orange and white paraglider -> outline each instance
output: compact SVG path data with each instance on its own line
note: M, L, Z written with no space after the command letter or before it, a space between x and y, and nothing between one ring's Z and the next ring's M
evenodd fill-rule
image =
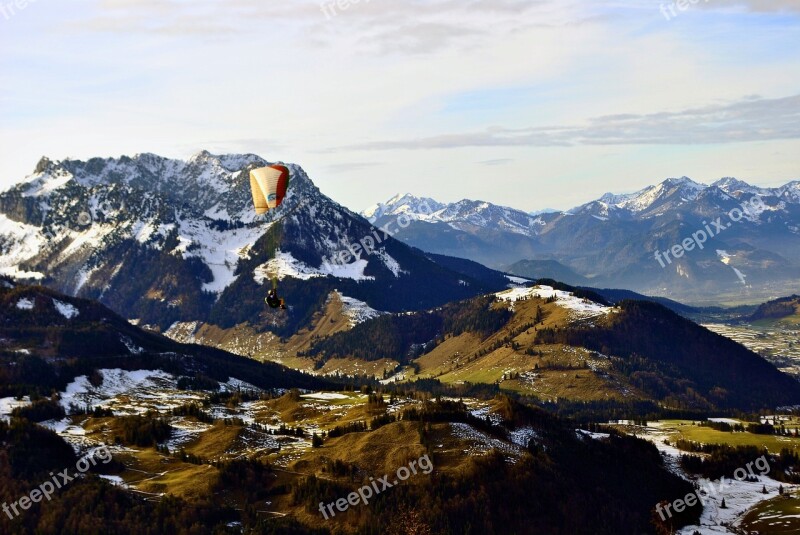
M290 173L287 167L278 164L255 169L250 172L250 181L255 211L259 215L266 213L271 209L275 209L281 205L287 193L290 179Z
M290 172L286 166L277 164L250 170L250 183L254 207L256 214L261 215L278 208L286 197L290 180ZM273 286L265 300L269 307L275 309L279 308L286 309L285 301L277 295L277 275L271 277Z

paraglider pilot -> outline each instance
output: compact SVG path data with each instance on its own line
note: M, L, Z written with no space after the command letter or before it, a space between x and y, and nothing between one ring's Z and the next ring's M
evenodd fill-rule
M284 299L280 298L277 293L277 289L273 288L269 291L265 300L269 307L275 309L279 308L285 310L286 308Z
M250 170L250 182L255 212L258 216L278 208L286 197L290 179L289 169L283 165L277 164ZM273 277L273 285L265 300L269 307L275 309L286 309L285 302L277 293L277 278Z

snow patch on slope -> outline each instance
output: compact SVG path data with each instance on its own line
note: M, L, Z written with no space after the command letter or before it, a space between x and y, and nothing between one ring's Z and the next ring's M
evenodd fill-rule
M494 449L496 449L503 453L506 461L511 464L515 464L522 455L524 450L518 445L513 443L510 444L497 438L492 437L468 424L464 423L449 423L450 429L453 436L466 442L467 444L467 449L463 450L466 455L473 456L477 456L484 455Z
M18 268L19 264L37 255L45 244L45 240L41 233L41 228L12 220L0 212L0 254L0 275L6 275L16 278L29 278L40 279L44 278L43 273L22 271Z
M509 440L515 444L524 448L528 447L530 441L539 438L538 433L533 428L528 426L529 427L522 427L508 432Z
M348 399L348 396L341 394L333 392L320 392L316 393L305 394L301 395L302 398L318 400L327 401L332 401Z
M181 343L188 344L194 344L198 342L195 336L200 325L200 323L196 321L192 322L175 322L164 332L164 336Z
M71 304L67 303L54 299L53 298L53 303L55 307L60 314L67 319L73 319L79 315L79 310Z
M33 310L34 306L34 302L30 299L26 298L22 298L17 302L16 307L17 309L22 310Z
M258 284L262 284L274 277L280 280L290 277L302 280L308 280L312 278L326 276L317 269L313 268L294 258L292 254L278 251L273 259L257 267L254 271L254 279Z
M132 340L125 336L120 336L120 340L126 347L130 354L134 355L138 355L144 353L144 349L134 344Z
M363 259L359 259L349 264L339 264L327 263L322 265L319 272L326 276L330 276L338 278L348 278L358 281L375 280L374 277L365 275L364 271L368 265L368 261Z
M159 390L168 387L175 388L176 382L173 376L160 370L147 370L129 371L118 369L105 369L100 371L104 382L98 387L94 387L89 381L87 376L80 376L68 385L60 400L61 405L66 409L71 405L93 409L99 406L104 406L104 402L117 396L145 389Z
M56 176L53 176L48 173L42 173L33 177L29 182L30 188L23 193L23 197L35 197L42 196L57 190L66 185L69 181L73 179L73 175L69 173L63 172Z
M402 270L398 262L392 257L384 250L376 251L375 250L374 254L379 257L386 267L393 273L396 278L399 278L401 274L407 274L410 272Z
M513 288L518 286L527 284L531 280L509 275L505 275L505 276L510 282L509 287Z
M355 326L366 321L378 317L384 313L369 307L367 303L354 298L348 297L337 291L336 292L343 305L343 313L349 320L351 326Z
M241 228L229 231L221 231L210 228L203 221L191 220L180 220L179 225L179 249L184 258L198 257L212 270L213 282L203 284L203 290L219 294L235 281L236 277L235 273L239 260L247 256L259 238L267 231L270 227L259 226L251 228Z
M777 489L782 484L766 475L761 475L756 468L757 482L738 481L734 479L710 480L704 478L690 479L680 466L679 458L686 453L664 442L670 438L668 423L654 422L643 428L639 437L652 442L664 457L665 465L670 471L683 478L699 484L701 494L707 500L697 526L686 526L678 531L676 535L691 535L698 532L704 535L712 535L733 533L724 524L735 526L747 510L759 503L777 497ZM784 483L783 485L787 492L792 492L796 487ZM724 496L727 508L723 509L719 507ZM764 485L768 489L768 494L762 494ZM714 493L709 495L708 490L714 488Z
M588 317L603 314L607 314L614 309L583 298L576 297L573 293L554 289L549 286L536 286L529 288L514 288L500 292L495 294L498 299L514 304L517 301L535 297L545 299L555 297L557 305L575 312L582 316Z
M8 421L9 418L12 412L15 408L24 407L31 403L29 397L25 396L19 400L13 397L0 398L0 421Z
M363 274L368 264L367 260L359 259L349 264L324 263L320 268L314 268L294 258L291 253L278 251L274 258L254 269L254 279L257 283L262 284L274 277L280 280L290 277L302 280L307 280L318 277L332 277L353 279L357 281L374 280L374 277Z

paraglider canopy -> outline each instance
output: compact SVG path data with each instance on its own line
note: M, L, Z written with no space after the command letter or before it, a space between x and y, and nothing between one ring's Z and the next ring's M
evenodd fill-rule
M250 172L250 180L253 199L255 210L258 215L263 214L270 210L279 207L284 200L288 187L290 174L288 168L282 165L272 165L265 167L255 169Z

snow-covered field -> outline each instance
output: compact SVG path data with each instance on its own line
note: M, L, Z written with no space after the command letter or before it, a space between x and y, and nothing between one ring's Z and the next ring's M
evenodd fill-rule
M16 408L26 406L30 404L30 398L27 395L19 400L13 397L0 398L0 420L8 420L12 412Z
M509 286L513 288L518 286L527 284L531 280L523 278L509 275L506 275L506 277L510 282Z
M506 301L512 304L520 300L536 297L543 299L548 299L554 297L557 299L556 303L562 307L571 310L581 317L590 317L610 313L614 309L591 301L587 299L580 298L569 292L557 290L549 286L536 286L531 288L517 287L494 294L501 300Z
M268 229L270 225L260 225L236 229L231 231L221 231L210 228L204 221L190 220L180 220L178 224L179 240L183 249L182 253L185 258L196 257L202 259L212 272L214 280L203 285L204 290L216 293L220 293L237 279L235 273L239 260L247 256L256 242Z
M320 392L316 393L306 394L301 395L302 398L328 401L337 400L341 400L348 399L349 396L333 392Z
M666 465L671 471L684 478L695 482L699 485L701 494L707 501L700 519L699 525L688 526L679 531L677 535L692 535L697 531L702 535L712 535L738 533L728 529L724 524L735 526L749 509L761 502L776 497L781 483L765 475L760 475L761 471L756 467L752 468L759 482L738 481L726 478L722 481L718 480L711 481L704 478L691 478L679 467L679 456L686 453L663 442L670 436L662 422L652 422L638 436L652 442L664 456ZM787 491L798 487L786 484L782 484ZM726 503L725 510L720 507L723 496ZM763 487L767 488L768 494L762 494ZM730 420L719 418L714 421Z
M372 308L366 303L357 299L345 296L337 291L337 294L343 305L343 313L349 319L351 327L357 325L366 321L377 317L383 314L383 313Z
M163 444L168 447L170 451L177 451L188 443L196 439L198 435L212 428L213 426L205 423L188 420L185 418L179 417L171 420L170 425L173 429L171 437Z
M735 424L739 424L742 422L741 421L729 418L708 418L708 421L719 423L725 423L733 425Z
M82 418L82 422L74 424L71 418L65 418L60 420L50 420L40 423L40 425L51 430L60 436L68 443L72 446L76 453L79 454L97 445L97 442L92 438L88 437L86 432L82 425L87 418Z
M177 390L177 381L174 376L159 370L140 370L131 372L118 369L100 370L104 382L98 387L94 387L86 376L80 376L68 385L61 397L61 405L68 410L71 405L93 409L97 407L110 408L116 412L135 414L142 414L152 409L162 410L177 407L191 400L201 399L199 395L189 392L185 392Z
M278 251L274 257L264 264L257 267L254 272L254 280L259 284L263 284L273 278L280 280L290 277L302 280L326 276L318 269L313 268L294 258L291 253L287 253Z
M537 433L532 427L523 427L508 432L509 440L515 444L524 448L526 448L531 440L539 438Z
M595 440L604 440L610 438L610 434L604 433L591 432L583 429L577 429L576 433L579 438L589 438Z
M220 383L220 390L223 391L234 392L238 390L245 391L257 392L261 390L261 389L245 381L238 379L234 378L230 378L226 383Z
M280 280L290 277L302 280L308 280L312 278L331 276L341 278L349 278L357 281L374 280L374 277L363 274L368 264L367 260L359 259L349 264L325 263L319 268L312 267L294 258L291 253L278 251L274 258L256 268L254 272L254 279L259 285L274 277Z
M490 436L482 431L476 429L470 425L465 423L450 423L451 432L455 437L468 442L467 448L462 451L466 454L472 456L485 454L494 448L500 451L506 456L506 461L513 464L522 456L523 450L518 444L510 444L504 441Z
M706 497L706 503L698 525L684 527L677 535L693 535L697 530L702 535L712 535L738 533L729 529L725 526L730 525L735 527L747 511L759 503L778 496L778 489L782 484L767 476L758 475L758 482L738 481L734 479L724 479L724 481L711 481L701 478L696 480L701 489L699 494ZM723 496L727 507L723 510L720 506ZM784 488L789 490L796 487L784 484ZM761 493L765 486L769 494Z
M477 418L484 419L488 418L493 425L500 425L502 421L501 417L496 413L491 411L491 407L485 403L477 402L466 403L470 411L471 415ZM452 401L458 401L460 400L450 399Z

